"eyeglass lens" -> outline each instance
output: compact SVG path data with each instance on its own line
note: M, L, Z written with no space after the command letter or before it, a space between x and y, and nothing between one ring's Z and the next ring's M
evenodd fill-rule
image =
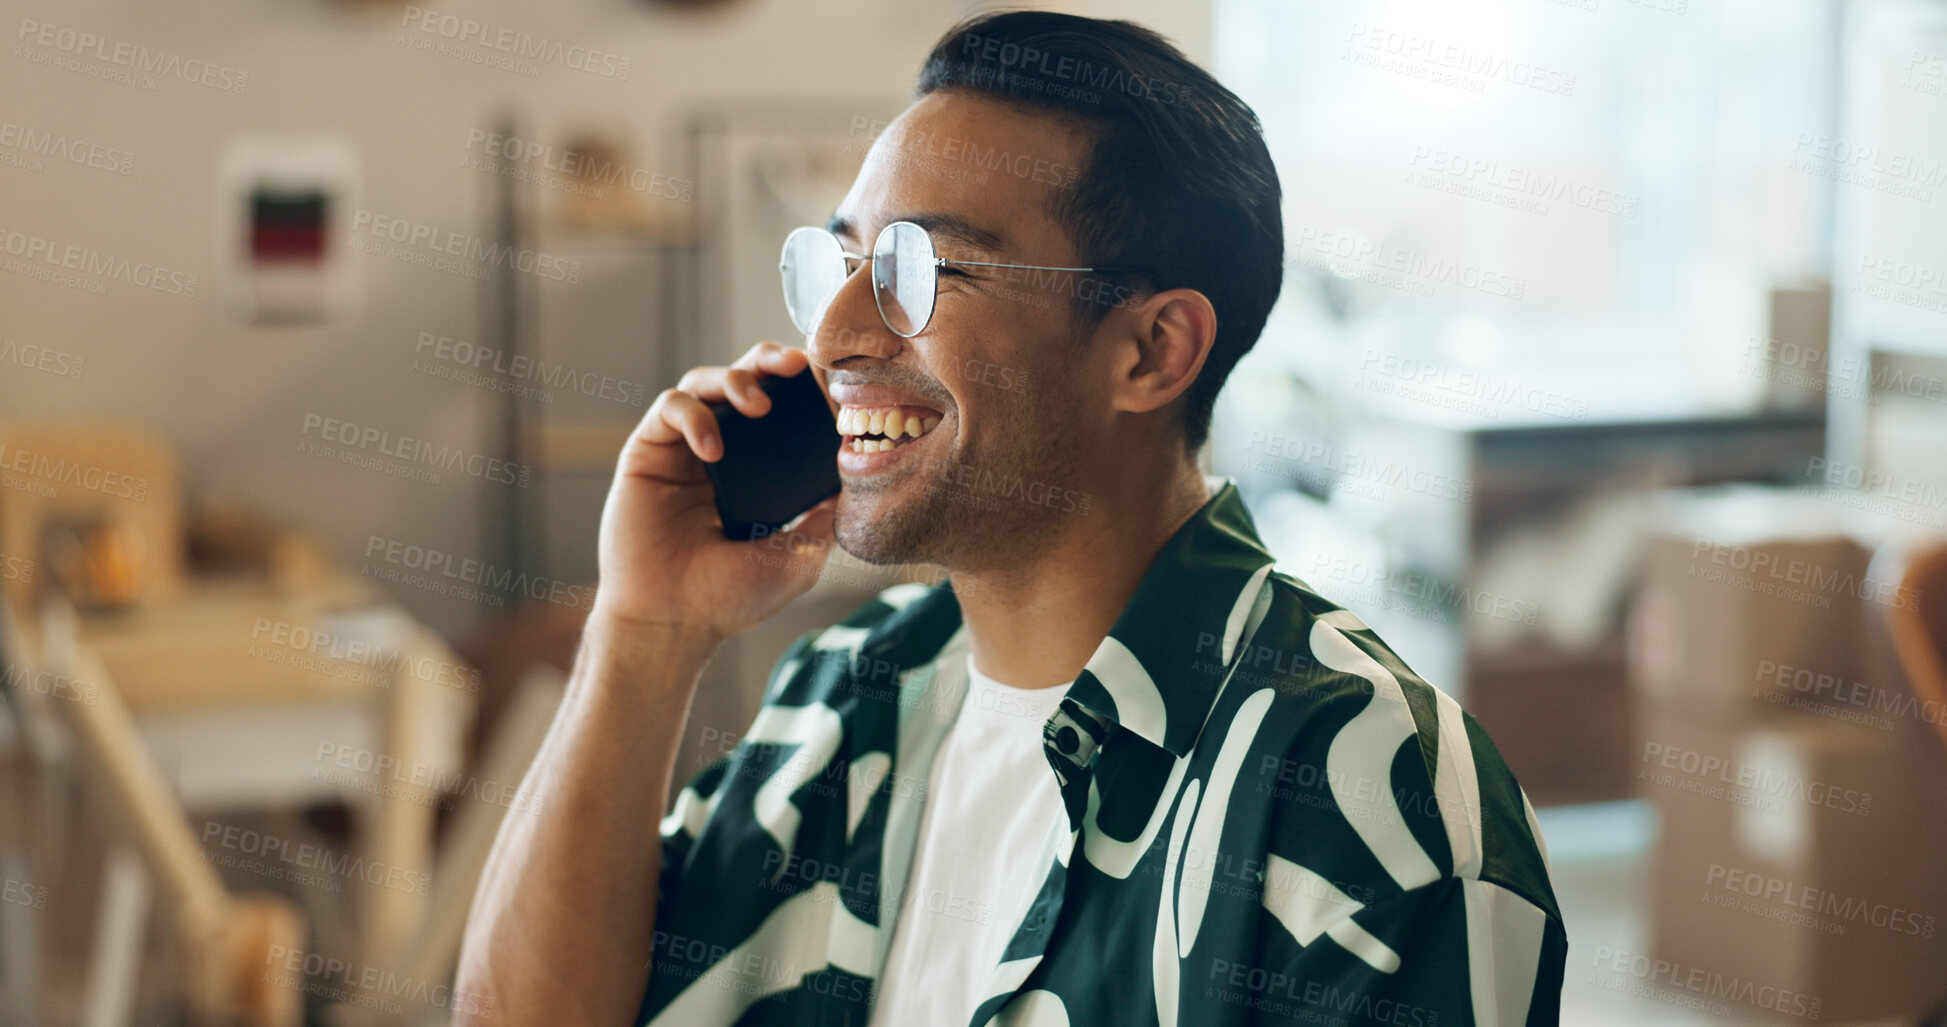
M907 222L895 222L882 231L875 242L871 263L874 297L887 326L902 337L916 336L930 321L936 294L937 276L931 239L921 227ZM780 261L787 310L801 333L810 335L849 274L842 244L826 230L808 226L794 230L786 239Z
M936 269L931 239L923 229L909 222L895 222L882 231L875 245L872 266L874 291L882 314L889 328L902 337L916 336L930 319L936 295Z
M804 335L812 334L826 307L842 285L847 273L843 247L835 237L825 230L808 226L796 229L786 238L780 262L787 309L794 323Z

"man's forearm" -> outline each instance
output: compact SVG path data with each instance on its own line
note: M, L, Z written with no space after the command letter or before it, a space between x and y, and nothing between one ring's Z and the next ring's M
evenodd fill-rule
M635 1013L648 978L661 850L657 825L667 805L676 754L698 675L718 642L700 633L653 625L617 623L596 613L587 624L563 702L522 788L544 800L541 812L508 814L499 832L473 903L460 960L458 988L480 996L494 1023L628 1023Z

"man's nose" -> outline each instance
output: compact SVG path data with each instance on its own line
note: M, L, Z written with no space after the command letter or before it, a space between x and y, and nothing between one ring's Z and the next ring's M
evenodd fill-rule
M809 354L814 364L831 368L848 357L861 356L889 359L897 355L904 341L888 329L878 309L871 286L871 266L869 260L847 277L825 310L808 343Z

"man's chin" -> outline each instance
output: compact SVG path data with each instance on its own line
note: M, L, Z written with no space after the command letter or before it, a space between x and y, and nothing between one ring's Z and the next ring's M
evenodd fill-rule
M834 533L837 544L850 555L868 564L885 565L929 562L930 542L926 512L916 503L885 490L861 491L848 486L841 494L834 516Z

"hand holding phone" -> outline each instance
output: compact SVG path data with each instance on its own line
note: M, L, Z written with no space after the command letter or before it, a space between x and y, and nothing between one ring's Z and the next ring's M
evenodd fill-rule
M815 471L820 460L835 476L838 434L805 350L764 341L729 365L692 368L676 386L660 392L623 448L601 517L599 555L600 580L591 615L638 631L651 624L721 639L746 631L816 583L831 544L834 497L810 505L792 526L789 548L735 540L740 522L745 540L789 514L776 507L748 512L740 499L725 498L752 484L759 500L768 499L761 459L755 475L739 460L720 495L716 468L731 452L762 457L763 435L742 436L743 430L767 428L772 434L795 422L772 459L795 453L784 465ZM711 409L725 401L738 411L747 428L724 428L738 421ZM780 399L798 412L779 418ZM771 392L789 382L791 387L779 397ZM822 416L824 427L805 431ZM795 406L816 399L813 410ZM797 498L785 505L802 511Z
M772 534L841 487L836 458L838 436L835 419L822 389L809 369L793 376L768 376L758 383L771 400L771 410L759 417L746 416L727 401L712 404L723 443L723 458L704 465L716 492L716 503L726 539L749 541Z

